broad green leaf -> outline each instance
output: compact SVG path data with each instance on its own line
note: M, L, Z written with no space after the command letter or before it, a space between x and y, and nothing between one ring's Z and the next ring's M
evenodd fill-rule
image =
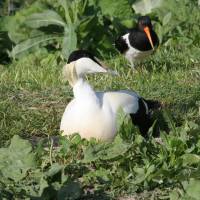
M39 195L41 196L45 189L46 188L50 187L49 186L47 181L42 177L39 184L40 186Z
M199 125L196 123L192 121L187 121L186 125L187 125L189 130L194 129L199 129ZM195 48L195 50L196 50L196 49Z
M25 26L25 22L29 16L33 14L34 13L43 12L41 11L45 9L45 6L38 1L35 1L31 6L27 6L26 9L21 9L13 16L11 16L5 17L4 25L6 30L8 31L8 34L11 40L16 44L28 38L29 36L30 30L31 32L30 28Z
M139 0L135 2L135 4L134 2L132 6L136 13L141 13L139 14L145 15L151 13L151 12L153 9L158 7L161 6L163 0Z
M51 177L52 177L60 172L61 172L61 171L63 168L64 167L58 164L59 163L54 163L50 168L48 172L47 171L46 176Z
M102 11L103 15L107 15L113 17L115 17L121 19L125 19L133 16L133 14L131 6L128 1L129 0L119 0L115 1L111 0L98 0L98 4L100 7Z
M187 194L192 197L196 199L197 200L199 200L200 194L200 180L190 179L189 183L185 189Z
M135 137L135 133L139 130L138 129L137 127L133 125L130 115L128 115L124 112L122 108L120 108L117 113L117 118L116 116L117 124L117 131L124 140L129 141L133 141Z
M145 175L147 177L154 172L156 168L155 169L155 165L152 165L148 167Z
M69 8L68 1L64 0L59 0L60 5L64 8L65 14L65 18L67 22L68 25L71 25L72 24L72 20L69 13Z
M98 160L107 160L116 159L120 156L122 156L129 150L130 146L130 145L124 142L123 141L120 137L116 137L113 143L98 143L95 145L91 145L85 149L84 150L84 158L82 162L84 162L86 163Z
M163 25L164 26L170 22L172 15L172 13L170 12L168 13L164 16L162 23Z
M121 126L122 126L124 122L126 117L126 113L124 112L122 108L120 108L117 113L116 122L117 120L117 130L119 131Z
M134 168L135 173L136 171L135 183L138 183L136 184L143 182L145 180L146 176L145 177L145 172L144 168L136 168L138 167Z
M19 181L25 177L28 170L35 167L36 165L35 159L35 155L32 152L32 147L30 143L26 140L21 139L19 136L15 135L11 140L11 145L7 148L1 148L0 151L0 171L5 178L9 178L15 181Z
M110 178L111 172L109 169L106 169L101 167L95 170L90 171L87 173L83 175L83 179L86 181L87 180L89 182L91 182L91 180L96 181L98 180L98 182L104 182L102 183L108 182L106 183L110 182Z
M79 145L77 144L81 143L82 140L80 135L78 134L74 134L72 138L69 139L71 139L70 142L75 145Z
M38 28L50 25L54 25L63 26L64 28L65 24L65 23L62 18L59 14L52 10L45 10L45 11L41 13L37 13L33 14L29 17L27 19L25 22L29 27L34 28Z
M80 184L76 182L69 182L61 188L58 192L57 198L59 199L57 200L72 200L79 199L81 196L81 191Z
M39 47L44 46L58 39L60 37L56 36L52 36L52 35L47 36L43 35L45 36L40 36L33 38L27 40L18 44L14 47L10 53L10 56L14 58L16 58L20 56L22 54L30 52L33 48L35 48Z
M96 170L93 172L91 172L92 175L98 177L100 177L103 181L108 182L109 180L109 178L110 170L102 168L101 168L97 170Z
M66 25L65 30L62 46L62 53L65 59L69 59L68 58L71 52L75 50L77 47L77 36L74 28L71 24L71 26L67 26Z
M170 196L170 200L179 200L180 198L178 192L174 190L174 191L171 192L169 196Z
M114 141L110 146L111 147L107 149L105 156L100 159L104 160L108 160L112 159L117 158L120 156L124 155L129 149L130 148L130 144L123 142L123 141L120 137L116 137Z
M185 155L181 156L182 162L183 160L183 165L191 165L195 164L200 163L200 156L195 154L183 154Z
M109 145L105 143L96 143L98 144L88 146L88 147L83 150L84 154L84 159L82 161L83 163L87 163L98 160L102 158L106 155L106 152L109 147Z

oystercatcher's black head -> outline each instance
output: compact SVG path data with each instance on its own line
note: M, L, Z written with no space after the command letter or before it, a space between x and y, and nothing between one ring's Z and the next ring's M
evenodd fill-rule
M150 29L148 30L152 30L153 29L150 17L148 16L142 16L138 18L138 20L137 24L138 28L140 31L144 31L144 28L147 27Z
M144 31L146 34L149 41L151 45L152 49L154 49L154 45L153 43L151 34L153 26L152 28L152 25L151 20L149 16L142 16L138 18L138 22L137 26L138 30L142 32Z

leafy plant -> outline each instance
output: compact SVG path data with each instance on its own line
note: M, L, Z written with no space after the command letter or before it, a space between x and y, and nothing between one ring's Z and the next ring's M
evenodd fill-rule
M191 33L193 33L197 31L199 31L199 27L196 26L196 22L198 25L200 18L200 16L198 11L199 9L197 3L197 1L188 1L190 0L178 1L169 0L167 1L162 1L162 2L159 7L153 10L153 15L158 17L160 19L157 22L156 26L159 37L162 43L166 45L177 45L181 46L186 45L184 46L192 45L190 44L195 45L199 40L199 36L195 35L191 35ZM190 14L193 13L192 15Z
M149 61L142 64L142 70L135 74L128 68L122 67L125 63L121 57L111 58L108 62L119 70L122 77L116 77L112 80L108 77L90 77L89 81L93 83L94 87L100 89L110 88L115 89L124 88L135 89L143 95L161 100L168 111L160 121L166 121L167 133L161 130L161 139L159 143L155 138L144 139L122 114L118 117L119 125L119 133L114 142L110 143L99 142L94 140L88 141L81 139L78 134L70 137L58 137L59 145L55 147L50 136L43 141L42 136L58 134L60 118L67 101L71 98L72 92L68 86L61 84L60 75L60 66L56 65L59 53L50 52L46 57L47 50L61 50L63 39L64 29L59 25L51 24L37 28L24 25L30 15L43 13L48 10L55 11L66 22L63 6L53 0L42 0L37 2L40 7L35 4L18 12L15 16L9 16L4 23L8 29L1 29L5 34L9 28L9 35L16 44L41 36L47 37L52 35L60 37L41 44L31 51L37 50L37 54L32 54L25 57L7 67L0 66L0 142L2 147L0 151L0 199L115 199L129 195L133 199L146 199L199 200L200 158L199 91L199 71L198 67L199 61L199 28L198 24L199 18L199 12L196 6L196 1L175 1L175 5L180 6L180 10L167 6L152 10L151 16L154 20L157 29L161 25L162 42L168 47L162 47ZM102 6L100 2L94 6L93 1L88 1L84 16L77 16L81 22L75 31L77 38L77 46L90 48L94 50L96 46L108 48L114 34L121 29L120 24L127 22L123 15L113 17L107 12L102 15L103 7L113 6L111 4ZM39 136L39 142L33 148L29 141L16 136L9 140L15 133L30 139L35 136ZM188 13L194 6L193 13L186 20L185 10L188 6ZM183 43L183 32L185 37L191 39L193 43ZM106 27L106 33L101 32ZM11 23L11 19L16 21ZM115 13L115 9L111 11Z
M9 148L1 148L0 151L0 165L1 177L5 177L6 178L11 179L16 182L17 182L21 180L26 177L28 170L35 167L36 165L34 155L31 151L33 150L28 142L19 138L19 136L14 136L11 141Z
M33 4L32 9L26 9L19 12L10 22L14 23L17 16L21 16L20 12L23 13L30 13L20 22L20 26L24 27L25 33L29 33L28 36L23 36L17 42L16 38L11 35L11 39L17 44L13 49L10 54L11 57L16 58L23 54L45 46L55 49L61 49L62 55L66 60L70 53L78 47L91 49L96 51L99 49L106 50L112 50L113 35L121 24L126 23L133 20L129 19L132 15L131 7L128 3L128 1L118 1L113 4L113 3L105 1L93 1L83 0L85 1L77 0L72 1L64 0L58 0L52 7L48 1L43 1L40 7L40 2ZM120 12L116 12L118 5L123 6ZM37 13L37 9L41 11Z
M160 7L163 2L163 0L142 0L134 2L132 6L136 13L138 13L144 15L150 14L152 11L154 9L158 7Z
M63 33L62 48L62 52L64 57L67 58L72 51L76 49L77 43L77 36L75 31L80 22L78 18L78 14L82 15L85 9L85 8L87 1L77 1L79 0L74 1L70 4L66 1L63 0L59 1L60 5L59 5L64 11L64 13L65 19L64 19L56 12L52 10L46 10L41 13L36 13L30 16L25 22L29 27L37 29L42 27L46 27L51 25L58 26L62 27ZM37 45L41 43L46 43L47 40L51 41L53 40L57 40L57 43L61 38L57 33L53 34L54 35L49 34L49 38L46 38L46 36L39 36L33 39L36 42L32 45L36 44ZM18 45L14 48L12 52L14 56L15 55L19 53L18 52L14 50L18 49L22 49L20 45L24 45L26 49L27 48L32 48L32 46L27 46L27 40L25 44L23 43ZM30 38L30 40L29 39L31 45L32 42Z
M53 2L50 0L41 0L32 4L17 12L15 16L10 16L5 22L9 37L16 45L10 53L10 57L17 58L30 52L47 50L58 50L62 52L62 55L66 60L71 51L77 48L85 48L99 54L103 52L114 52L113 43L115 38L127 28L131 28L136 21L136 14L132 13L131 4L136 13L145 14L150 14L155 23L156 30L162 43L166 45L194 45L198 44L199 38L198 34L189 36L191 32L198 32L199 30L198 22L199 18L197 2L195 1L184 0L183 2L170 0L168 1L157 1L156 4L152 0L146 1L107 1L83 0L85 1L76 0L72 1L66 0L58 0ZM192 11L195 15L189 15ZM180 7L177 12L176 7Z
M4 64L8 63L10 59L9 59L8 55L8 51L12 49L12 42L9 38L6 31L0 31L0 50L1 48L0 57L0 63Z
M174 45L183 46L196 45L199 40L199 36L195 35L190 33L198 32L200 28L196 26L199 22L200 17L198 12L199 8L198 6L198 2L194 0L195 1L186 0L182 1L174 0L176 1L170 0L165 1L161 0L157 1L151 0L140 0L142 1L137 1L133 3L133 8L136 13L146 15L146 14L150 15L155 22L156 31L159 36L160 42L167 46Z
M112 196L109 191L113 191L117 196L125 191L128 193L134 193L143 190L151 190L157 187L167 187L174 192L171 194L165 191L165 196L167 195L170 199L181 198L191 198L198 199L199 193L199 170L200 156L196 153L200 151L198 146L190 143L193 139L197 144L200 140L198 133L200 129L198 125L187 121L183 127L176 127L167 135L163 132L161 137L163 143L159 145L153 138L146 140L136 133L134 140L126 142L117 135L113 143L98 142L94 140L88 141L81 139L78 134L68 137L59 137L60 144L57 148L53 148L53 142L50 138L48 148L44 149L42 140L38 145L34 152L29 142L18 137L14 136L9 147L0 149L1 154L0 165L0 174L1 178L0 185L0 191L3 196L10 195L13 197L23 199L29 197L33 198L46 199L69 199L88 198L92 195L107 195L103 191ZM184 190L180 188L181 184ZM180 192L177 193L179 187Z

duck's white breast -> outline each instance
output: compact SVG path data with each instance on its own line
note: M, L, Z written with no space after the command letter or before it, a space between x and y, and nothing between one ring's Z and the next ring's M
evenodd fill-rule
M90 91L84 91L82 87L82 96L77 95L67 106L63 115L61 122L60 130L63 131L62 135L70 135L74 133L79 133L82 138L88 139L93 137L97 139L109 141L113 139L115 135L116 131L115 116L109 104L105 106L100 101L95 94Z

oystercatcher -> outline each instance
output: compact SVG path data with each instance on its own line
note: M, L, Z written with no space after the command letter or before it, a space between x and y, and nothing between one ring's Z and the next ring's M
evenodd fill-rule
M116 47L120 52L121 53L125 55L126 59L130 62L132 68L133 67L134 69L134 63L143 59L149 56L155 49L159 44L159 40L157 35L153 29L153 28L150 17L148 16L142 16L138 18L137 26L124 35L119 37L115 42Z

